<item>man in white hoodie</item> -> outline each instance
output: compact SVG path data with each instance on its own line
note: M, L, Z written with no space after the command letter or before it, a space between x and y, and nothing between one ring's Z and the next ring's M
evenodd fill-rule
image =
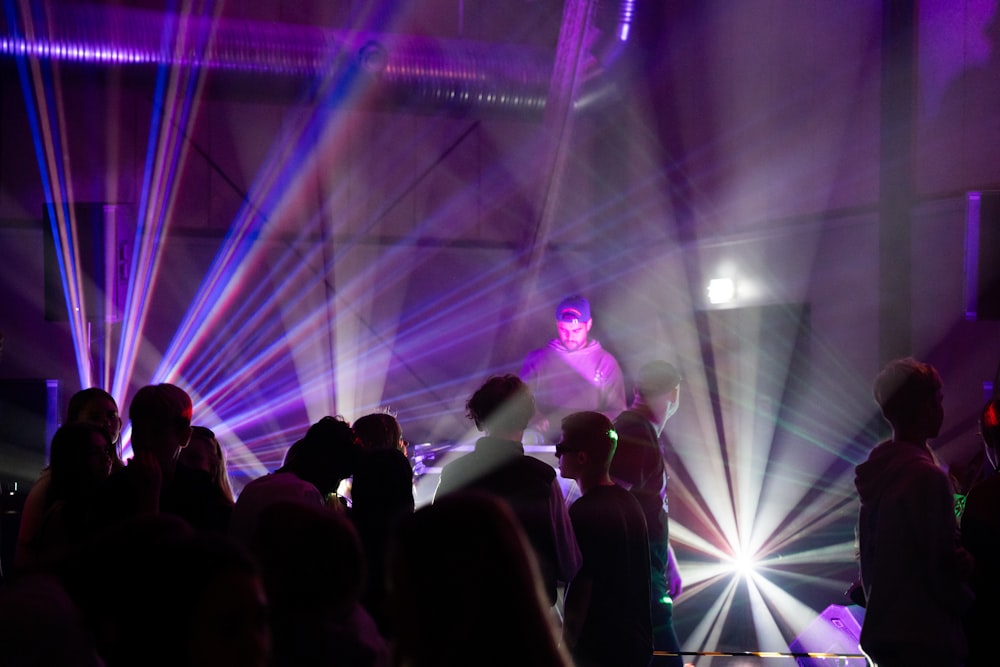
M951 486L947 475L936 463L927 442L938 435L943 420L942 383L937 371L930 365L910 358L891 361L874 380L873 394L892 430L892 438L875 446L865 462L857 466L855 482L861 501L858 525L858 545L866 611L860 639L861 647L879 667L960 667L966 655L966 641L961 623L972 599L969 583L973 560L959 544Z
M556 322L558 337L551 340L545 347L532 351L525 360L519 377L528 385L535 399L537 412L529 427L540 432L547 441L551 442L559 435L562 418L577 411L597 411L614 420L626 408L624 380L622 370L613 355L603 349L599 341L588 338L593 324L589 301L582 296L574 295L562 300L556 310Z

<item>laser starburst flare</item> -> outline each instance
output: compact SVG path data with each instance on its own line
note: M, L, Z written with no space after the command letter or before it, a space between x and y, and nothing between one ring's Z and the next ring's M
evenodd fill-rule
M112 390L114 395L124 395L129 388L149 308L148 300L159 277L158 273L166 234L173 220L173 212L180 172L183 168L188 151L188 143L183 140L196 109L203 83L202 69L189 67L160 65L158 69L139 207L134 249ZM185 30L186 20L192 15L191 6L188 2L176 23L165 22L162 37L163 45L170 45L177 55L188 52L205 53L211 48L211 37L203 43L190 43ZM204 13L212 12L209 6Z
M77 227L72 207L71 166L63 141L66 131L58 68L55 63L41 61L38 54L20 50L15 57L21 87L24 98L54 242L60 278L62 283L79 378L82 386L91 386L92 374L87 306L83 297L83 284ZM25 1L18 3L4 2L5 15L14 38L28 42L35 41L38 35L31 4Z
M812 429L806 412L791 414L794 397L812 376L802 359L803 314L782 306L708 314L708 336L699 340L701 366L686 374L687 421L699 424L673 441L671 503L672 512L671 537L675 544L692 553L695 565L685 568L687 590L677 603L676 619L693 606L708 610L708 616L690 631L687 641L699 650L717 649L728 623L750 623L758 650L785 651L789 641L819 614L806 600L797 598L793 590L828 590L829 601L840 602L850 581L829 580L830 567L848 572L854 565L853 543L848 534L831 543L830 530L842 530L856 510L850 482L854 463L817 445L820 438L801 438L801 431L825 433L829 426L818 420ZM794 465L787 463L788 452L804 447L813 453Z

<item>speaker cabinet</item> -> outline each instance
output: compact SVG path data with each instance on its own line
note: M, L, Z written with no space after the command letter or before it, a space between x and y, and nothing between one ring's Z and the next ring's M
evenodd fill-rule
M76 230L76 256L81 282L81 293L88 322L119 322L125 307L134 233L131 206L97 203L75 203L68 206L63 216L55 215L55 205L50 203L45 206L44 234L45 289L45 316L48 321L65 321L69 320L64 289L64 277L60 269L60 255L66 265L65 251L57 239L63 236L69 238L65 232L72 219ZM53 228L64 230L57 234Z
M1000 191L977 191L967 193L966 211L965 262L965 308L967 320L1000 320Z
M860 655L860 634L864 616L864 609L856 605L845 606L837 605L830 605L790 644L790 651L798 653L826 653L842 655ZM830 667L834 665L841 667L867 667L868 661L863 658L841 658L837 659L796 657L799 667Z
M37 478L47 462L48 445L59 423L59 381L39 379L0 379L0 479L4 484L4 488L11 488L14 482L19 488L30 486Z

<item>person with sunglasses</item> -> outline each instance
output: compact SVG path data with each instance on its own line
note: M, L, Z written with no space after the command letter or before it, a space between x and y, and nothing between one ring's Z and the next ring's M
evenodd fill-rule
M642 508L632 494L612 481L609 470L619 440L610 420L600 412L586 411L571 414L562 420L562 439L555 448L562 477L576 480L583 495L568 509L582 556L582 567L567 589L563 630L564 640L579 667L646 667L652 658L653 644L650 598L649 540Z

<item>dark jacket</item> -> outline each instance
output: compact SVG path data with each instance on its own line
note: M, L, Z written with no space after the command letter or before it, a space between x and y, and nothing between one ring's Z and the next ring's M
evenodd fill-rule
M946 655L958 665L966 653L966 643L961 620L971 603L972 595L968 584L972 560L959 543L951 486L946 474L938 467L926 445L889 441L877 445L865 462L857 466L855 482L861 501L858 525L861 574L866 598L866 612L861 635L861 646L878 662L880 653L894 654L904 646L907 650L924 649L927 655Z
M579 569L580 557L574 534L553 467L537 459L525 456L521 443L489 436L478 439L473 451L443 467L435 497L463 489L487 492L506 501L520 522L537 554L545 585L551 601L555 602L557 581L569 582Z

